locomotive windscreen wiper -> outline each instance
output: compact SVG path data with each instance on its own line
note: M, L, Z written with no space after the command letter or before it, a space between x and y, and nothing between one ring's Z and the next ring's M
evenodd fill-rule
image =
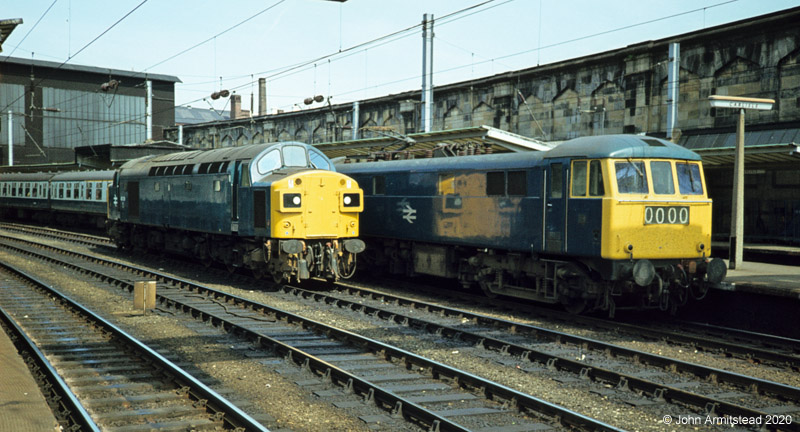
M629 158L628 157L627 161L634 169L640 177L644 178L644 173L640 170L636 164L632 162L633 161Z

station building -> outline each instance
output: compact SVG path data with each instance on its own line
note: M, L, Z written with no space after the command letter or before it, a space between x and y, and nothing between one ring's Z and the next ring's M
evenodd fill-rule
M157 141L163 139L163 129L174 126L174 84L181 81L173 76L9 57L0 57L0 143L0 165L9 165L9 127L12 133L14 165L22 165L59 163L75 160L75 148L99 145L141 144L148 138ZM148 80L151 88L151 110L148 111ZM148 136L146 125L152 123L152 136Z

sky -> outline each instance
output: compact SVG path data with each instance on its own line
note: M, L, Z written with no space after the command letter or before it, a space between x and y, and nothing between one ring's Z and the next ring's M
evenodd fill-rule
M434 87L555 62L619 48L800 6L800 0L601 0L349 0L343 3L323 0L13 0L0 0L0 19L20 18L24 20L4 43L0 55L176 76L183 82L176 84L176 105L219 110L230 109L226 99L211 100L210 93L225 89L241 95L244 110L250 108L251 93L258 104L257 78L267 78L268 112L299 110L321 106L303 104L304 99L320 94L334 105L420 89L422 72L422 15L434 15Z

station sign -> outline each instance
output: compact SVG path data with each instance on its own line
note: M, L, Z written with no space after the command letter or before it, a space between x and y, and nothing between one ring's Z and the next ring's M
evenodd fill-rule
M711 107L715 108L752 109L757 110L771 110L775 100L767 99L746 98L722 96L714 95L716 96L709 96Z

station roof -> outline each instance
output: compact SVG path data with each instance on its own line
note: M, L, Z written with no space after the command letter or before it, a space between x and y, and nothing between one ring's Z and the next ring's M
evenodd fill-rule
M137 78L178 83L182 82L178 77L170 75L158 74L123 70L82 65L66 64L56 62L5 56L7 57L0 57L0 60L4 63L55 69L59 69L63 71L70 71L110 75L120 77Z
M745 164L800 163L800 128L784 128L749 132L745 129ZM681 137L680 142L683 146L698 153L706 166L720 166L733 165L735 156L736 132L728 132L685 136Z
M0 52L2 52L2 45L16 27L18 25L23 23L23 19L19 18L13 19L4 19L0 20Z
M410 151L416 153L422 153L447 148L456 148L469 145L479 145L491 148L493 153L529 151L546 151L551 149L555 144L544 142L484 125L484 126L442 131L416 133L403 136L389 130L371 129L375 132L385 135L381 137L316 144L317 148L331 158L350 156L365 156L377 151L390 152Z
M179 106L175 106L175 124L180 125L208 123L218 121L225 121L230 120L230 112L226 111L218 112L211 109L204 109Z

